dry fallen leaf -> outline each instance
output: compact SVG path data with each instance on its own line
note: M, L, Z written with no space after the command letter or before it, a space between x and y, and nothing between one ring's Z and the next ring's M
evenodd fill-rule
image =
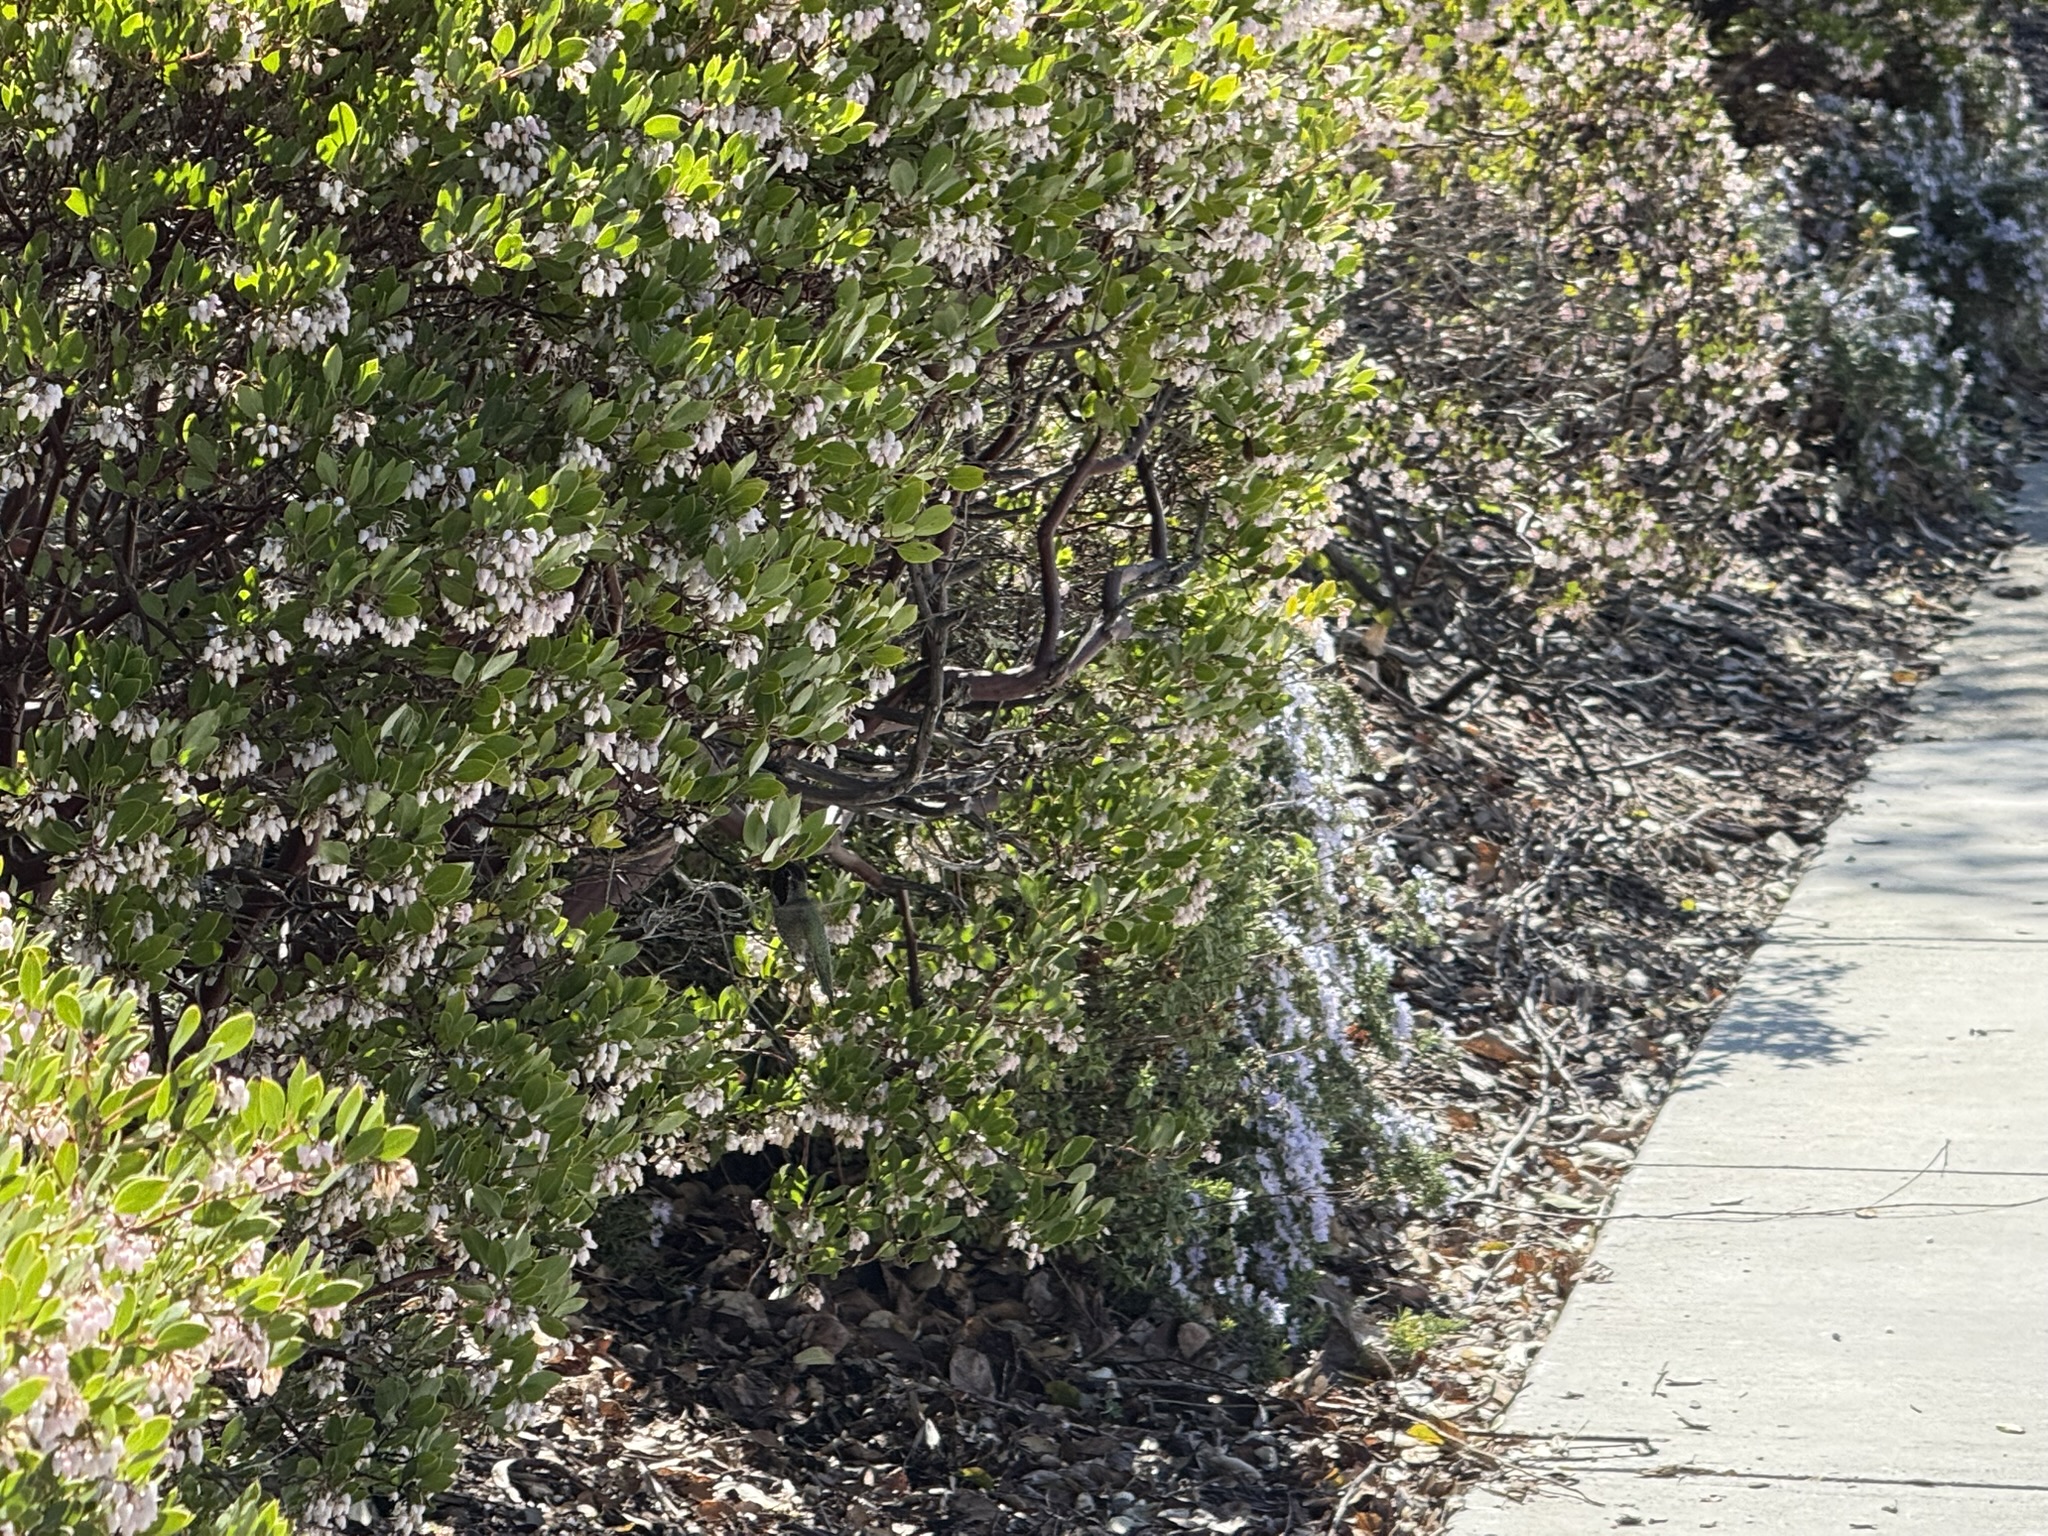
M953 1350L949 1365L949 1380L954 1387L978 1397L991 1398L995 1396L996 1386L992 1365L988 1357L980 1351L966 1346L962 1346Z
M1462 1038L1459 1043L1468 1052L1499 1063L1508 1064L1533 1060L1531 1053L1495 1032L1488 1030Z

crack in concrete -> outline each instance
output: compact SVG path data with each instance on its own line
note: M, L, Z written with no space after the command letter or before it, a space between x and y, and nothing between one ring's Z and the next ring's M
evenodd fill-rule
M1560 1458L1557 1465L1569 1468L1574 1475L1596 1474L1644 1479L1673 1480L1696 1478L1758 1482L1810 1483L1864 1486L1969 1490L1974 1491L2048 1493L2048 1483L1889 1477L1853 1474L1759 1472L1681 1464L1673 1464L1650 1469L1599 1466ZM1525 1464L1533 1468L1542 1466L1541 1461Z
M1637 1161L1632 1168L1750 1171L1769 1172L1860 1173L1885 1175L1918 1174L1934 1177L1963 1177L2048 1179L2048 1170L2008 1170L1947 1167L1929 1170L1911 1168L1862 1165L1683 1161Z

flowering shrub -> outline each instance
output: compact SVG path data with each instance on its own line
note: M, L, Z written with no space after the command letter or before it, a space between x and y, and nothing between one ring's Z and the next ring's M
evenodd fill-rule
M1783 258L1800 276L1806 434L1829 449L1852 497L1878 505L1909 508L1968 491L1981 452L1965 407L2042 365L2048 333L2048 137L2037 122L2019 63L2002 50L1997 28L1978 0L1945 0L1906 9L1856 0L1766 0L1730 8L1720 21L1723 96L1743 139L1784 158L1786 206L1796 229Z
M369 1507L402 1528L452 1465L460 1425L520 1423L546 1386L541 1343L564 1328L591 1209L642 1175L752 1150L780 1166L761 1213L799 1263L881 1251L944 1256L962 1223L1031 1250L1079 1235L1096 1218L1077 1166L1020 1121L1015 1096L1068 1047L1081 968L1157 955L1198 885L1208 784L1269 697L1280 613L1267 582L1320 541L1328 482L1358 444L1366 373L1340 356L1342 299L1381 211L1355 152L1400 105L1374 58L1316 13L1260 4L1001 6L422 0L61 0L0 14L0 508L15 565L0 713L7 869L74 957L212 1019L253 1011L252 1067L306 1060L363 1075L419 1130L415 1188L335 1186L295 1217L318 1253L362 1258L379 1283L350 1313L348 1344L243 1416L240 1449L293 1481L295 1512L317 1528Z
M1793 290L1795 330L1807 347L1795 370L1810 432L1833 444L1849 498L1870 505L1916 505L1966 484L1971 471L1970 432L1966 409L1972 382L1968 348L1952 345L1952 307L1894 258L1881 216L1873 222L1860 257L1817 265Z
M0 10L0 510L12 575L0 620L0 853L57 944L274 1074L300 1059L360 1079L420 1131L406 1163L280 1191L307 1258L373 1282L326 1349L236 1416L190 1491L213 1506L260 1465L307 1527L417 1523L466 1426L517 1427L536 1411L596 1206L642 1179L749 1158L784 1279L876 1256L952 1261L969 1242L1037 1252L1106 1231L1097 1174L1216 1146L1215 1201L1156 1230L1209 1234L1182 1282L1280 1291L1321 1240L1330 1186L1400 1147L1360 1080L1395 1017L1367 925L1389 879L1333 804L1289 648L1331 595L1285 584L1330 533L1333 483L1358 466L1342 561L1400 592L1387 532L1495 576L1540 623L1580 611L1605 579L1669 575L1689 535L1789 483L1782 306L1751 229L1760 196L1707 91L1698 28L1671 9L1616 0L1378 0L1358 17L1270 0L965 4L952 0L521 0L54 0ZM1187 1002L1210 1032L1167 1141L1089 1148L1046 1098L1142 1041L1130 1000L1207 942L1254 963L1242 987ZM1292 809L1268 804L1243 765L1278 714L1271 783L1312 787ZM1905 325L1902 398L1936 372ZM1353 341L1393 371L1382 400Z
M1405 1001L1389 991L1392 961L1381 940L1395 932L1425 933L1436 914L1434 876L1405 869L1373 832L1352 788L1371 769L1355 698L1340 679L1315 674L1298 655L1285 673L1286 702L1264 732L1254 769L1217 786L1241 804L1218 825L1225 848L1202 917L1177 938L1165 964L1111 980L1093 1000L1085 1042L1048 1096L1062 1133L1089 1136L1102 1194L1115 1202L1097 1247L1117 1281L1136 1292L1163 1293L1210 1315L1292 1329L1289 1301L1318 1264L1347 1195L1426 1196L1435 1185L1426 1144L1416 1127L1374 1092L1373 1071L1404 1053L1410 1028Z
M1389 539L1431 550L1454 538L1460 559L1549 613L1576 613L1609 578L1671 579L1687 536L1761 504L1790 483L1798 446L1784 420L1784 309L1755 234L1763 201L1710 88L1702 33L1679 9L1629 0L1581 4L1555 0L1403 0L1375 7L1376 22L1431 105L1421 135L1398 151L1393 232L1356 298L1356 332L1391 379L1370 454L1357 477L1350 532L1355 560L1379 568ZM1390 594L1399 573L1378 572Z
M304 1246L277 1247L277 1207L361 1174L376 1178L410 1145L411 1131L383 1125L381 1106L300 1069L285 1082L241 1078L220 1066L249 1042L254 1021L240 1013L203 1032L195 1009L168 1031L145 1027L130 996L51 965L47 949L14 916L0 914L0 1362L0 1523L17 1533L99 1530L117 1535L174 1530L190 1520L167 1480L200 1475L201 1426L224 1397L267 1394L307 1343L306 1330L329 1331L360 1283L327 1274ZM246 1498L210 1526L222 1536L283 1536L274 1509Z
M1092 995L1178 955L1236 857L1225 802L1237 762L1284 696L1279 679L1295 637L1329 594L1305 591L1276 612L1246 609L1240 595L1221 590L1167 604L1173 628L1105 657L1040 724L1030 772L990 796L979 814L876 827L862 848L918 882L891 902L841 873L807 890L833 980L829 1003L809 941L741 942L720 980L750 1003L734 1040L761 1064L696 1147L673 1138L654 1146L658 1171L704 1165L722 1150L764 1151L829 1134L832 1155L781 1161L758 1214L778 1239L783 1277L869 1259L955 1261L963 1246L1014 1247L1031 1256L1096 1232L1107 1209L1088 1184L1094 1163L1045 1113L1076 1050L1117 1048L1088 1009ZM692 860L634 917L648 957L665 972L687 974L709 961L704 926L719 894L708 861Z

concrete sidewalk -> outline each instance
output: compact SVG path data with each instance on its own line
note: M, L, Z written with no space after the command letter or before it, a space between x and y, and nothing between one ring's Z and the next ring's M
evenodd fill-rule
M1492 1447L1530 1472L1567 1472L1575 1488L1514 1498L1529 1480L1474 1490L1451 1536L1577 1536L1635 1527L1808 1536L1864 1530L1967 1536L2048 1536L2048 595L2004 601L1985 592L1899 744L1880 755L1851 812L1839 821L1642 1147L1582 1281L1499 1429L1536 1438ZM2048 466L2037 466L2017 511L2029 539L1995 583L2048 583Z

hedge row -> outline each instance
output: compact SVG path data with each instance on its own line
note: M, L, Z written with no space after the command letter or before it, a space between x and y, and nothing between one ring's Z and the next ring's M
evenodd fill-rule
M1981 458L1967 411L2039 359L2047 171L2019 84L1974 8L1778 3L1688 12L1625 0L1376 0L1357 13L1259 0L663 4L650 0L58 0L0 7L0 859L43 938L9 929L9 1240L0 1303L0 1520L169 1531L194 1510L226 1532L301 1525L417 1524L467 1432L536 1413L600 1206L687 1170L752 1180L783 1284L850 1263L1084 1245L1127 1282L1281 1322L1346 1186L1428 1190L1427 1149L1364 1088L1368 1056L1406 1048L1378 934L1433 919L1431 886L1375 845L1344 793L1368 762L1350 706L1317 675L1345 582L1381 603L1388 529L1488 570L1534 626L1570 621L1616 582L1686 583L1723 522L1778 504L1837 515L1966 488Z

